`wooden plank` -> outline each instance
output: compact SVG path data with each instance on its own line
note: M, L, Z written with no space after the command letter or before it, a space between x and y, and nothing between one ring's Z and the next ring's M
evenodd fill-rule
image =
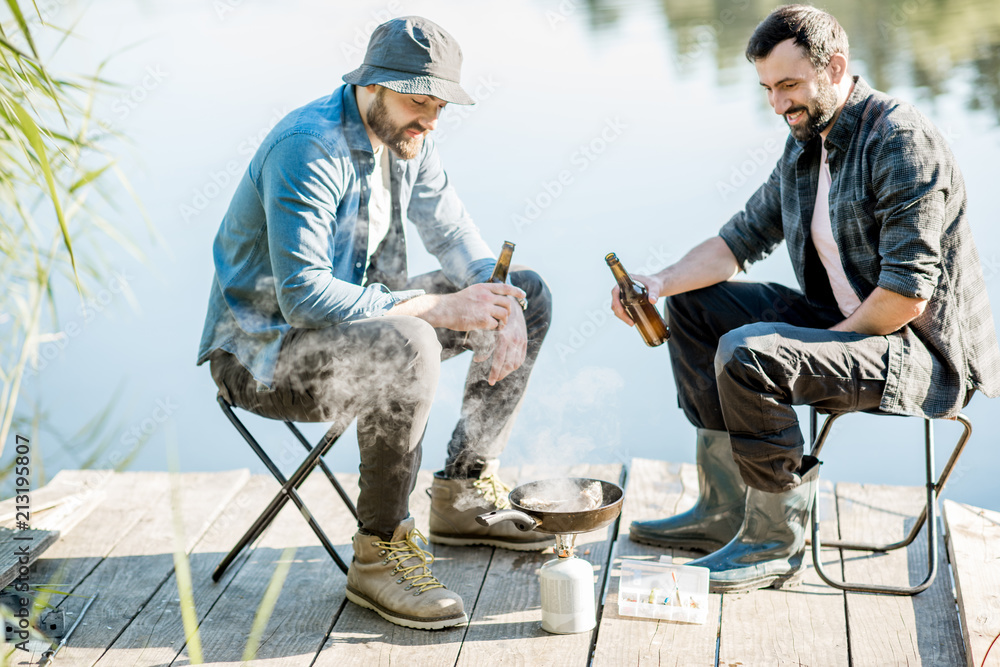
M81 596L90 597L100 592L99 597L87 613L86 623L77 628L70 642L60 654L60 659L89 664L96 662L169 576L173 568L173 554L175 539L172 499L168 489L156 496L149 496L137 489L135 495L117 500L133 508L140 498L149 499L140 520L80 584L74 591L74 597L65 601L59 608L78 614L86 602ZM248 470L223 473L187 473L176 476L180 494L180 505L176 509L181 516L187 549L191 548L208 526L220 506L228 502L249 477ZM122 478L142 473L122 473Z
M851 658L855 666L892 664L923 665L938 667L967 664L950 574L946 565L943 541L939 540L940 564L935 582L927 591L912 597L850 593L846 595ZM902 538L912 525L924 502L925 494L923 488L878 486L841 483L837 485L838 511L842 539L863 542L885 542ZM923 578L927 565L927 534L923 531L907 549L878 554L844 551L844 572L849 581L902 586L918 584Z
M541 629L540 596L537 568L553 557L551 553L515 552L498 548L494 554L456 664L480 666L486 664L565 665L587 665L594 632L565 635L551 635ZM591 562L595 571L595 596L604 579L615 534L615 523L603 529L577 537L577 555ZM596 465L584 464L563 470L547 468L540 472L529 469L522 469L521 480L566 476L596 478L621 483L622 465Z
M59 535L57 531L34 530L30 529L18 530L13 530L6 528L0 528L0 590L18 578L21 568L32 564L55 542ZM25 579L30 579L30 571Z
M100 490L113 476L113 470L62 470L47 484L30 492L31 517L30 525L35 529L52 530L65 534L96 507L101 497ZM0 525L13 528L16 523L16 497L0 502Z
M150 504L166 494L168 489L168 473L138 472L114 475L96 492L100 499L96 507L71 530L66 533L37 562L32 575L33 583L48 583L59 590L71 592L133 529L147 512L157 511ZM134 501L138 498L146 499L146 503L138 512Z
M291 546L297 549L285 583L261 640L255 665L309 665L324 642L333 623L343 606L346 579L326 552L297 509L289 502L262 537L247 561L233 577L218 601L199 626L205 662L240 662L255 614L284 549ZM356 529L356 523L321 472L313 473L302 487L302 496L313 515L346 561L351 561L350 540ZM189 664L186 648L172 664ZM254 517L248 514L242 527L247 528ZM337 475L343 483L348 475Z
M807 545L805 557L807 568L800 586L784 590L764 589L745 594L727 594L723 596L722 621L719 648L719 665L740 664L747 666L808 665L816 667L849 665L847 632L843 592L826 585L812 567L811 547ZM834 493L832 484L821 479L820 499L821 537L831 538L837 535L837 518L831 501ZM840 554L838 549L822 549L821 554L825 571L837 577L842 575Z
M406 662L416 665L454 665L468 627L454 628L432 632L401 627L388 622L372 611L347 603L315 663L316 667L328 666L345 667L353 665L366 666L386 666ZM490 546L452 547L441 545L428 545L428 549L434 554L433 572L449 589L462 597L467 615L471 616L494 551ZM418 530L426 535L429 517L430 501L426 492L431 486L433 472L420 471L414 492L410 498L410 513L415 519ZM509 470L501 470L501 479L510 480L514 477Z
M964 634L967 663L970 667L978 667L984 662L991 643L1000 632L1000 513L945 500L943 509L948 538L948 546ZM1000 641L990 652L996 659L1000 653ZM1000 664L999 659L990 664Z
M252 477L225 506L192 550L189 558L195 607L199 621L203 620L216 603L249 554L249 549L229 567L218 584L212 582L211 573L222 558L244 533L246 518L259 515L279 487L270 476L258 475ZM96 664L100 667L115 667L169 664L184 647L185 635L180 609L176 574L172 574Z
M670 464L662 461L632 459L616 547L616 554L600 623L593 663L596 667L619 665L714 665L721 595L710 595L709 620L703 625L689 624L619 616L617 600L622 559L656 560L663 554L674 555L673 551L632 542L628 536L630 522L671 516L690 507L697 496L697 469L691 464ZM681 562L686 559L677 552L677 562Z

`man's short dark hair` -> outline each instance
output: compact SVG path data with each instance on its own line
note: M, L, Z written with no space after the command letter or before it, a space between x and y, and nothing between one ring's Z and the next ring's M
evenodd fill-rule
M802 49L817 70L826 68L834 54L840 53L847 57L849 52L848 39L846 33L835 18L823 10L807 5L796 4L779 7L770 13L756 28L749 41L746 51L746 57L751 63L768 56L776 45L788 39L794 39L794 43Z

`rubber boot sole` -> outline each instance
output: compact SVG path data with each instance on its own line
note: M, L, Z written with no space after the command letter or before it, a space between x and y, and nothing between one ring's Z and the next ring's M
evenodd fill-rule
M709 581L709 592L713 594L718 593L744 593L765 588L782 589L794 588L801 584L804 573L804 568L791 573L767 575L737 582L729 582Z
M430 543L452 546L488 546L523 552L538 552L554 545L554 538L531 542L512 542L500 539L490 538L486 536L478 537L463 537L439 535L432 532L428 537Z
M661 538L639 535L630 530L629 539L634 542L664 548L670 548L707 553L711 553L725 546L725 543L705 540L674 540L667 538Z
M464 612L459 616L431 619L425 619L397 614L370 600L361 593L348 586L345 591L347 599L357 605L373 611L386 620L397 625L414 629L433 630L441 629L468 624L468 618Z

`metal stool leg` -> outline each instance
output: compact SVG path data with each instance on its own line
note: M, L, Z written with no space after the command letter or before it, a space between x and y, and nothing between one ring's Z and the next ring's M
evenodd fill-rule
M332 472L321 458L318 464L342 500L356 520L359 518L354 504ZM287 426L307 451L311 451L312 447L302 434L292 422L285 421Z
M914 525L903 540L887 544L864 544L842 541L830 541L826 546L850 550L884 552L908 546L914 541L924 524L927 523L928 551L928 573L920 584L910 587L900 587L872 584L851 583L834 579L824 571L820 557L821 544L819 534L818 487L812 503L812 556L815 569L823 581L832 587L848 591L912 596L925 590L933 583L938 565L936 509L937 499L970 437L972 428L970 420L964 415L959 414L955 419L963 425L964 429L940 477L934 482L934 439L931 419L925 419L925 448L926 504ZM818 456L829 434L831 425L842 414L832 414L827 417L818 436L815 432L816 414L814 409L812 415L813 456Z
M337 552L296 491L321 458L339 438L339 434L325 437L321 443L310 450L309 454L287 481L281 472L233 412L231 406L219 397L219 403L226 415L269 470L282 485L280 491L234 547L219 564L213 572L212 579L217 582L231 563L244 548L262 533L290 498L295 504L328 553L342 571L346 574L348 568Z

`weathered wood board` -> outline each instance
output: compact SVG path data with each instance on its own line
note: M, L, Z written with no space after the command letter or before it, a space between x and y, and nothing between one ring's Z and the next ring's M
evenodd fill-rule
M618 594L622 559L658 560L661 555L672 555L680 562L691 558L692 554L672 551L633 542L627 537L631 521L664 518L688 509L697 498L698 484L695 466L688 464L671 464L655 460L634 459L631 465L610 579L600 624L594 656L594 666L658 664L663 665L714 665L722 595L711 595L707 623L700 625L618 616Z
M463 597L471 624L444 632L422 632L398 627L344 600L345 580L296 509L289 505L264 535L233 563L219 584L211 583L210 573L278 488L269 476L248 477L247 472L182 474L179 505L204 658L208 664L240 665L254 616L285 546L297 547L288 577L261 640L256 664L285 665L504 664L598 666L628 664L701 665L978 665L1000 625L1000 514L945 502L945 515L959 601L952 592L952 570L942 554L936 583L915 598L842 593L821 584L810 566L799 588L711 596L710 620L702 626L617 616L618 571L623 558L656 559L668 552L629 541L629 522L672 515L695 502L697 483L694 466L636 459L632 466L620 523L580 538L578 554L593 563L595 593L605 596L595 632L553 636L541 630L538 569L552 554L519 553L500 549L431 546L434 573ZM48 518L68 528L31 569L33 583L61 581L60 587L80 597L54 598L72 623L88 595L101 595L58 659L59 665L139 666L189 663L173 565L175 539L169 477L166 473L83 473L69 470L34 495L48 506ZM833 496L827 483L821 495L823 537L883 542L901 537L921 508L923 490L839 484ZM916 584L926 567L926 541L922 534L908 550L875 555L824 549L827 573L859 581ZM347 561L356 524L322 475L314 474L302 489L306 502ZM621 466L582 465L558 471L526 468L504 473L514 483L555 476L585 476L621 481ZM410 505L419 529L426 534L431 472L421 472ZM351 496L357 498L357 475L338 475ZM683 563L695 554L668 554ZM963 642L958 612L969 631Z
M943 509L948 535L948 545L964 633L967 664L971 667L980 667L986 658L990 645L1000 633L1000 540L1000 512L985 510L946 500ZM990 652L988 664L1000 665L1000 639Z
M473 612L457 665L479 667L484 664L553 665L580 665L588 662L593 632L568 635L553 635L541 630L540 592L537 568L553 557L552 553L517 552L503 549L496 549ZM576 555L591 562L595 572L595 595L598 585L604 580L615 530L614 523L601 530L581 535L577 538ZM622 467L616 464L574 466L563 470L526 468L521 470L520 481L562 477L587 477L621 483Z
M848 593L846 597L850 650L853 664L857 666L899 664L944 667L964 665L966 660L950 573L946 565L943 540L939 540L939 570L933 585L923 593L913 596L876 595L863 593ZM838 513L842 539L865 543L885 543L903 538L913 524L925 500L925 491L920 488L839 483L837 487ZM928 554L925 528L909 547L885 553L844 551L844 573L848 581L912 587L920 582L927 570Z

